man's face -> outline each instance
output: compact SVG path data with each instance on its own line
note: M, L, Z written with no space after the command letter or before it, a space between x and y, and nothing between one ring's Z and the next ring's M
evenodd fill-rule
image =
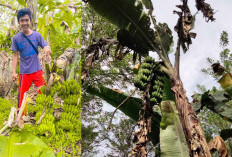
M24 16L19 18L19 24L23 31L28 31L26 30L30 29L31 21L28 15L27 14Z

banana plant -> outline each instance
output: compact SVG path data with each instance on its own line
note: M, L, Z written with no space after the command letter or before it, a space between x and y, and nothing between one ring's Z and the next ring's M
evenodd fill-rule
M222 91L218 91L215 93L211 93L209 90L201 95L199 94L195 94L194 96L194 100L192 105L196 112L200 111L204 106L211 110L212 111L218 114L225 120L232 122L232 103L231 98L226 92Z
M196 112L200 111L204 106L211 110L212 111L218 114L225 120L232 122L232 100L231 102L232 96L232 77L231 73L225 73L220 79L218 82L219 83L223 89L224 90L214 92L210 91L207 91L202 94L197 94L193 95L193 101L192 105Z
M11 131L10 136L0 136L0 156L3 157L20 157L31 156L50 157L55 157L55 155L51 149L40 139L34 135L27 132L12 132Z
M151 51L156 52L164 64L161 68L172 82L172 90L175 96L175 101L186 140L188 146L189 156L197 156L197 154L204 156L211 156L208 146L198 120L196 120L196 114L189 102L179 74L180 56L180 49L182 48L185 53L188 49L190 44L192 44L191 38L195 38L197 34L190 32L193 28L195 17L194 20L189 9L187 0L183 0L181 5L176 6L181 10L179 11L174 11L179 17L175 29L179 37L175 54L175 62L173 67L168 56L172 42L172 33L166 24L157 24L152 12L149 13L150 17L144 13L144 5L150 9L152 4L149 2L149 7L138 0L87 0L90 5L96 12L104 17L114 24L118 26L119 30L117 36L119 42L123 45L135 51L140 56L146 56L150 50ZM207 16L207 14L212 12L210 5L204 2L200 4L197 0L197 9L202 11L204 15L212 21L214 20L213 15ZM154 27L152 30L150 26L152 20ZM195 145L190 144L195 142ZM147 0L142 2L148 2ZM205 7L210 9L204 9Z

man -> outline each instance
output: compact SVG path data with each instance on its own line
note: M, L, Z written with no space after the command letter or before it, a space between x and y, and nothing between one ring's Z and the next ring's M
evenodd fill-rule
M30 87L33 81L36 87L40 87L44 85L43 74L41 66L38 57L38 52L37 50L38 46L44 48L45 55L45 59L48 60L50 59L50 54L51 52L49 47L46 42L43 38L39 32L33 31L30 27L32 22L31 19L31 14L30 10L25 8L18 11L17 16L18 22L21 28L22 32L17 33L13 38L12 42L13 60L13 70L12 79L15 80L18 78L18 73L17 75L16 70L18 62L19 55L20 53L20 63L19 84L19 101L18 106L20 109L24 93L29 90ZM28 39L25 38L27 37Z

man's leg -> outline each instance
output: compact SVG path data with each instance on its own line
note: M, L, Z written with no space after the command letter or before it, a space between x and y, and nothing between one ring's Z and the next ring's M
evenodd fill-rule
M23 97L25 92L29 90L30 86L31 86L32 80L30 76L30 74L20 74L19 77L19 99L18 108L20 108L22 103Z
M43 77L43 71L41 70L39 71L38 71L34 73L33 74L32 80L34 83L36 87L40 87L45 85ZM38 93L41 94L40 90L38 90Z

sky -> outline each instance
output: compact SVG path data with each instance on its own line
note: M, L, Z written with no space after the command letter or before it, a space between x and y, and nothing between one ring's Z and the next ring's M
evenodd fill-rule
M220 35L224 30L228 32L229 36L229 41L232 41L232 0L207 0L204 2L208 2L214 10L216 12L214 16L217 20L214 22L206 22L201 12L198 12L196 19L195 28L191 31L197 33L196 38L192 40L192 44L186 54L181 53L180 70L180 75L185 88L186 89L188 98L191 100L191 95L193 95L194 91L197 91L196 85L198 84L205 85L207 89L211 89L213 85L214 86L218 86L218 84L215 80L201 72L201 69L209 66L206 61L207 56L217 60L219 59L219 54L222 49L219 45L220 39ZM173 10L180 10L174 5L179 5L183 3L179 0L152 0L154 8L153 14L154 14L158 22L164 22L168 24L173 33L174 39L174 51L177 40L177 34L173 29L177 22L178 16L177 14L173 14ZM194 0L189 1L189 6L192 14L195 14L197 11ZM174 60L174 52L169 56L172 61ZM228 49L231 49L231 45L229 45Z

